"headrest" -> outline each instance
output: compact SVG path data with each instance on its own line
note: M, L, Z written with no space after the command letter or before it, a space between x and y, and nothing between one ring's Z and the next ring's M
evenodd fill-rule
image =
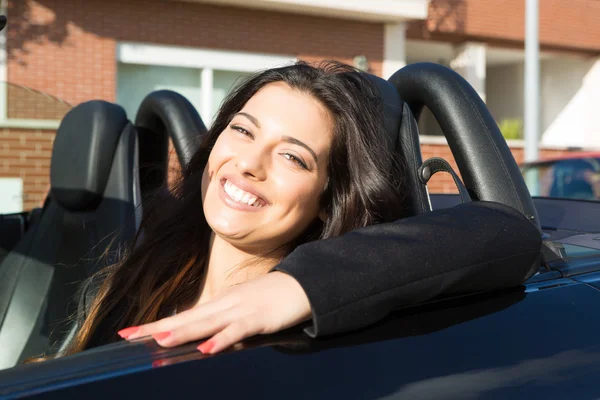
M399 143L399 135L402 118L403 103L395 87L390 83L382 78L370 74L366 74L367 78L374 83L378 90L384 109L384 124L386 131L388 134L389 143L388 143L390 151L396 151Z
M400 96L409 106L417 120L425 106L435 117L445 136L465 185L472 199L497 202L513 207L529 218L539 230L540 225L533 201L516 162L491 113L475 89L461 76L455 71L442 65L430 63L417 63L407 65L392 75L389 80L397 89Z
M72 211L87 211L95 209L102 199L111 169L115 152L123 129L129 124L124 109L117 105L99 100L95 100L80 104L68 112L62 121L57 132L52 152L50 180L52 197L63 207Z
M206 133L207 129L196 109L185 97L178 93L166 89L152 92L146 96L140 105L135 118L135 126L138 132L139 144L140 175L144 177L141 189L143 193L149 193L163 186L167 182L168 160L168 141L171 139L181 166L185 168L199 148L202 136Z
M376 85L383 105L384 119L384 125L387 133L389 149L401 159L400 166L402 167L403 181L405 188L405 198L397 207L401 207L405 216L411 216L420 214L430 210L429 199L426 187L420 182L417 172L422 163L422 159L417 122L406 103L402 100L396 87L388 81L373 75L367 74L368 78Z

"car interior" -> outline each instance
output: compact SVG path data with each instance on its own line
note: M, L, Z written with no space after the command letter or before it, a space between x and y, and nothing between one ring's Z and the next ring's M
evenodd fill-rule
M66 334L70 318L76 311L78 287L93 273L114 261L119 249L135 236L142 213L143 199L154 191L164 188L167 180L168 145L171 138L181 166L185 166L199 145L206 128L196 110L183 96L168 90L150 93L140 106L134 123L130 122L120 106L102 101L91 101L77 106L66 115L58 130L51 161L51 192L46 205L16 244L10 244L10 251L0 265L0 346L3 350L0 360L0 368L7 368L53 348ZM388 81L370 74L383 99L385 127L390 139L390 148L403 158L409 192L401 206L412 216L432 210L426 183L438 171L453 173L448 163L438 160L422 161L417 122L423 107L429 108L439 122L458 165L464 184L455 176L463 201L480 200L500 202L519 210L540 228L535 208L519 169L493 118L475 90L457 73L439 64L417 63L399 70ZM100 258L107 251L108 257Z
M0 368L11 367L30 357L53 351L68 331L70 318L77 312L77 293L81 283L103 267L112 263L120 248L134 237L142 216L141 200L166 182L168 149L168 138L172 139L181 163L185 165L191 155L188 149L206 129L197 113L185 98L173 92L160 91L150 94L142 105L136 125L128 121L124 109L117 105L103 101L90 101L74 107L64 118L57 132L51 160L51 191L37 220L30 220L28 229L0 264L0 346L3 350L0 359Z

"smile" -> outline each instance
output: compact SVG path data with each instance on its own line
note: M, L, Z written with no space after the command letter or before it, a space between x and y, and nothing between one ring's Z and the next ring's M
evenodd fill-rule
M259 197L240 188L228 180L225 180L223 187L225 192L229 199L237 203L253 207L260 208L266 206L266 201L265 201Z

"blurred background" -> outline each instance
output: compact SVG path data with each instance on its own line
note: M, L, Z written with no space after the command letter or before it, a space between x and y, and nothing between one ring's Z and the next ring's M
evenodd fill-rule
M463 75L485 100L519 163L524 161L525 0L138 0L0 0L0 14L8 15L8 26L0 35L0 167L0 213L26 211L39 206L47 193L52 142L60 120L71 106L90 99L103 99L123 105L132 120L141 99L152 90L169 88L185 95L197 108L207 125L236 80L254 71L300 60L337 59L386 78L406 64L425 61L447 65ZM597 120L600 103L600 0L539 0L540 97L539 116L539 158L546 161L528 166L539 171L539 195L600 197L600 126ZM423 157L440 156L454 163L445 140L431 114L425 113L420 124ZM428 186L432 193L454 193L451 177L438 173Z

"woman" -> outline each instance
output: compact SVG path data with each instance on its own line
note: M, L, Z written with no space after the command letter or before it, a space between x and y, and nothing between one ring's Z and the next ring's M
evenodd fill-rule
M134 249L118 265L106 270L102 286L94 279L81 298L82 319L61 354L69 354L117 340L117 334L126 340L151 335L161 346L170 347L190 341L210 338L197 347L203 353L216 353L251 335L272 333L310 319L306 333L313 337L352 330L373 323L397 308L422 302L440 296L516 287L538 270L541 240L538 230L521 214L508 206L486 202L474 202L405 219L397 206L402 195L401 169L385 144L380 101L375 88L359 73L335 63L316 67L300 64L265 72L249 79L228 97L206 139L175 190L175 200L159 198L153 212L147 214Z
M250 78L233 91L225 101L198 151L186 169L173 197L156 199L142 224L143 240L139 236L122 262L104 271L104 281L66 353L72 353L114 341L120 336L129 339L146 334L138 325L152 323L176 314L180 317L191 314L237 285L265 275L298 245L314 240L331 238L352 230L379 222L394 220L402 216L397 206L403 191L398 183L399 171L398 163L387 149L380 101L375 87L361 74L339 63L329 63L315 67L299 63L292 66L268 70ZM292 283L299 302L279 304L287 317L251 333L274 332L308 319L310 312L308 300L297 282L280 272L270 275ZM186 336L188 326L153 334L158 343L180 343L191 338ZM227 340L217 338L201 347L202 352L217 351L231 344L236 337L235 327L220 332Z

